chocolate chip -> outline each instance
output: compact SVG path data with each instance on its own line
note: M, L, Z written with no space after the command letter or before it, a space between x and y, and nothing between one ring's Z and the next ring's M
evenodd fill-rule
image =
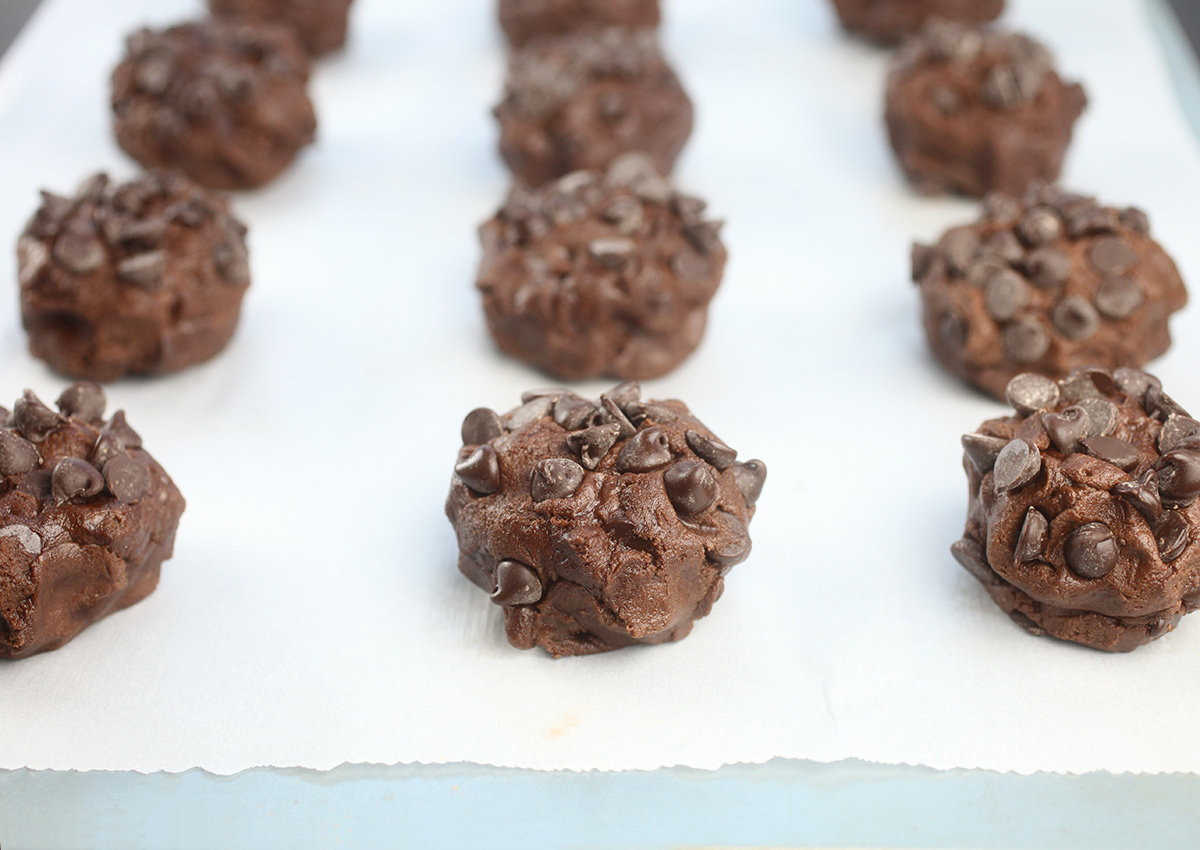
M1137 466L1141 459L1141 454L1136 446L1126 441L1108 436L1090 436L1081 441L1083 448L1091 455L1114 465L1128 472L1132 472Z
M104 488L104 479L100 472L84 460L72 457L61 459L53 470L51 483L53 498L58 503L89 498L99 493Z
M628 440L617 457L616 468L618 472L647 472L661 467L671 462L673 458L666 432L656 426L637 433Z
M1161 390L1161 385L1156 378L1139 369L1122 367L1113 371L1114 380L1118 389L1130 398L1139 399L1144 397L1147 389L1152 385L1157 385Z
M69 385L58 397L56 404L62 414L87 422L94 422L102 420L106 404L104 389L97 383L90 381L81 381Z
M1122 225L1139 234L1144 235L1148 235L1150 230L1150 225L1148 217L1144 211L1134 207L1130 207L1123 210L1119 213L1118 220Z
M149 290L156 290L162 287L166 261L166 253L162 250L154 250L126 258L117 264L116 269L118 278L141 288Z
M1158 476L1154 469L1148 469L1135 479L1116 484L1112 489L1112 494L1129 502L1152 526L1161 519L1163 508L1158 488Z
M1024 266L1032 282L1043 290L1054 291L1062 287L1070 277L1071 259L1064 251L1053 247L1042 247L1030 253L1025 259Z
M1006 401L1021 415L1028 416L1040 410L1052 409L1058 402L1060 395L1058 384L1049 378L1033 373L1022 373L1011 379L1006 388Z
M637 247L631 239L623 238L599 238L591 241L588 245L589 255L598 263L605 268L616 269L623 267L633 256Z
M724 222L714 221L686 225L682 231L684 236L694 249L703 254L713 254L721 248L720 233Z
M1064 454L1069 454L1079 450L1081 440L1088 435L1090 420L1088 412L1081 406L1073 405L1066 408L1060 413L1047 412L1042 414L1042 422L1053 444Z
M626 196L618 196L610 201L600 213L601 219L615 226L618 231L625 235L631 235L637 232L643 224L645 219L643 206L637 199Z
M495 449L489 444L482 444L465 459L456 464L455 473L462 482L473 491L481 495L488 495L498 491L501 481L501 473L498 455Z
M1013 318L1029 303L1029 294L1024 279L1014 271L1006 270L993 275L986 285L984 291L985 307L990 316L997 321L1005 321Z
M566 458L552 458L539 461L535 466L531 476L531 496L534 503L550 499L566 498L574 495L583 480L584 470L578 463Z
M160 245L166 234L167 224L162 218L151 218L142 220L127 221L116 219L118 227L115 231L111 240L114 244L146 248L154 248Z
M112 458L126 453L126 448L119 438L108 432L102 432L98 437L89 457L91 464L99 469L103 469Z
M102 172L84 179L76 189L75 200L79 202L96 202L101 199L110 181L108 175Z
M751 540L744 534L745 530L743 525L742 533L735 536L733 540L721 546L706 549L706 557L720 568L722 576L732 567L745 560L749 555L751 548Z
M1143 395L1142 402L1143 409L1152 417L1164 422L1172 415L1188 416L1187 411L1162 390L1161 385L1156 382L1148 386Z
M1134 313L1141 305L1144 299L1141 289L1133 279L1122 277L1105 279L1098 289L1093 302L1101 314L1110 319L1117 320L1126 318Z
M985 474L994 467L997 456L1007 443L1005 439L979 434L966 434L961 437L961 443L966 457L979 473Z
M688 430L685 434L686 443L697 455L717 469L723 471L736 461L737 452L718 439L704 436L693 430Z
M134 83L136 87L147 94L156 96L161 95L165 92L172 78L174 71L173 55L164 51L158 51L142 57L134 64L133 75Z
M1110 435L1116 430L1119 419L1119 410L1115 404L1107 398L1098 396L1080 400L1077 405L1088 413L1088 425L1086 436L1091 437L1106 437Z
M999 191L990 191L984 198L982 203L984 215L987 219L1002 223L1010 223L1021 215L1022 207L1019 201L1011 196Z
M522 393L521 400L523 405L536 400L548 398L552 401L562 396L574 394L569 389L562 387L548 387L529 390Z
M989 237L983 244L981 250L983 255L998 258L1010 265L1016 265L1025 257L1025 251L1017 237L1009 230L1001 230Z
M962 567L982 583L990 585L997 585L1002 581L988 564L983 547L973 539L965 537L950 546L951 553Z
M478 445L487 443L504 434L504 428L499 415L493 409L482 407L471 411L464 419L461 428L461 436L463 445Z
M618 405L611 397L602 394L600 399L601 405L597 418L601 424L614 424L618 426L618 439L626 439L633 436L637 430L632 424Z
M87 274L99 268L105 262L107 255L104 245L91 228L72 227L59 235L54 244L53 255L55 260L68 271L80 274Z
M663 424L676 421L680 418L675 411L665 405L653 402L639 402L629 406L628 415L630 421L640 426L644 421L651 420L658 424Z
M1077 575L1086 579L1099 579L1107 575L1116 567L1119 556L1119 547L1109 527L1099 522L1092 522L1075 529L1067 538L1064 545L1064 557L1069 568Z
M968 227L950 231L942 240L940 248L943 252L948 269L953 273L960 276L964 275L979 252L980 248L980 241L978 235Z
M1190 505L1200 494L1200 452L1186 449L1176 449L1163 456L1156 464L1159 480L1159 491L1165 503L1179 507Z
M709 466L696 461L684 460L673 464L664 474L664 486L671 501L679 514L689 516L705 511L716 499L718 488L717 482Z
M743 496L748 507L754 506L760 495L767 476L767 469L763 461L755 459L741 463L736 463L730 468L736 485Z
M588 470L594 469L617 441L620 429L616 423L609 423L574 432L567 437L566 442L569 449L579 455L582 465Z
M981 92L982 96L989 104L998 109L1012 109L1024 102L1013 67L1005 65L995 65L987 73Z
M1074 238L1117 231L1120 225L1117 212L1111 208L1090 206L1070 218L1068 224L1070 235Z
M1040 470L1042 465L1041 453L1036 446L1023 439L1013 439L998 454L993 469L993 483L997 492L1006 492L1023 486L1033 480Z
M1022 565L1038 561L1043 559L1048 538L1049 524L1045 516L1033 506L1027 510L1015 547L1014 554L1015 563Z
M1164 562L1171 562L1179 558L1190 541L1190 537L1188 524L1184 516L1177 512L1172 511L1167 514L1155 530L1156 542L1162 558Z
M119 501L130 504L136 503L151 490L151 478L144 465L127 454L118 454L107 461L103 468L103 478L108 489Z
M136 449L142 447L142 438L128 424L123 410L117 410L105 429L105 430L118 438L127 449Z
M1025 214L1017 228L1018 233L1023 241L1031 247L1037 247L1045 245L1058 239L1063 230L1063 224L1057 213L1047 207L1036 207Z
M1160 431L1157 442L1160 453L1164 455L1177 448L1188 448L1193 447L1194 440L1200 433L1200 423L1190 417L1174 414L1169 416Z
M21 286L29 286L48 264L50 257L49 251L41 241L33 236L23 235L18 239L18 281Z
M235 286L243 286L248 285L250 278L249 256L244 242L239 238L229 236L214 247L212 254L214 265L222 282Z
M610 398L622 412L626 412L641 400L641 387L637 381L632 380L621 383L601 395L600 399Z
M572 394L559 397L554 403L552 416L557 425L569 431L574 431L583 428L596 413L597 409L596 405Z
M504 417L508 430L517 431L537 420L547 416L550 412L554 399L549 397L539 397L530 400L508 414Z
M31 390L25 390L23 397L15 403L13 414L13 423L22 436L34 443L40 442L63 423L63 417L43 404Z
M919 282L931 268L937 254L936 250L931 246L915 242L911 246L910 257L911 278L915 282Z
M520 605L529 605L537 602L543 597L543 587L540 579L532 569L522 563L511 560L504 560L498 564L496 574L496 586L490 597L493 603L501 606Z
M951 87L944 85L936 85L929 92L930 103L943 114L950 115L956 113L963 107L962 97Z
M0 430L0 474L7 475L23 474L32 471L40 461L40 455L35 446L11 431L7 430Z
M1106 276L1114 276L1123 274L1135 265L1138 260L1138 255L1128 243L1119 234L1098 239L1091 247L1088 252L1089 259L1094 267L1102 274Z
M1038 320L1026 317L1019 319L1004 327L1002 334L1004 348L1007 354L1018 362L1027 363L1035 361L1045 355L1050 346L1050 338Z
M948 312L942 316L938 327L939 335L944 344L953 349L960 349L965 346L969 332L969 327L965 319L956 313Z
M1078 341L1090 338L1099 330L1101 323L1100 317L1096 310L1087 300L1077 295L1068 295L1058 302L1051 311L1051 319L1060 332L1068 339Z
M671 209L678 215L683 222L688 224L701 222L708 204L701 199L683 194L677 194L672 200L670 204Z
M968 282L977 287L984 288L996 274L1011 272L1009 265L998 257L992 256L981 256L973 262L966 275Z
M1084 366L1072 369L1060 383L1060 388L1063 398L1073 402L1077 402L1083 399L1104 396L1116 391L1116 383L1111 373L1102 367L1094 366Z

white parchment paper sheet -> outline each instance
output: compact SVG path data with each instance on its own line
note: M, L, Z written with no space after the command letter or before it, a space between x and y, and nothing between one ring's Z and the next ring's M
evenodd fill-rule
M908 243L975 214L966 201L919 199L903 185L889 157L879 118L886 54L841 37L824 0L673 0L665 40L698 107L699 125L678 177L725 218L732 259L703 347L681 370L646 386L648 396L682 398L744 457L764 457L771 473L753 528L755 554L735 570L715 611L681 644L561 661L506 645L498 611L456 571L454 537L441 511L464 413L479 404L505 409L546 378L499 356L487 341L473 284L477 227L506 190L488 110L501 88L502 52L489 0L359 0L349 52L320 64L314 81L321 140L275 185L235 200L252 229L254 280L237 340L218 360L172 378L115 384L109 392L189 498L174 557L150 599L93 627L63 650L0 667L0 767L235 771L255 765L331 767L343 762L470 762L552 769L703 767L787 757L1029 771L1198 771L1200 619L1134 654L1115 657L1023 634L948 555L966 512L958 436L1005 409L943 375L925 352L907 268ZM1092 101L1070 157L1065 181L1110 201L1143 205L1188 278L1200 273L1200 242L1194 239L1200 156L1182 122L1142 5L1134 0L1016 0L1005 19L1054 46L1065 74L1085 80ZM111 142L106 83L128 30L200 14L199 0L51 0L0 71L0 242L13 243L43 186L65 192L96 168L127 178L136 171ZM27 355L16 309L14 257L0 257L0 387L6 400L28 385L52 400L63 383ZM1194 308L1175 320L1176 347L1154 367L1176 399L1200 408L1200 330Z

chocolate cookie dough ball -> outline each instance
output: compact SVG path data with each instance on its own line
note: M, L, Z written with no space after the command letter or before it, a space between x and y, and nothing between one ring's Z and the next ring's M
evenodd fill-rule
M499 18L501 26L511 46L517 48L539 36L557 36L594 28L616 26L628 29L652 29L658 27L661 17L658 0L499 0Z
M556 657L602 652L640 643L653 644L682 639L721 595L728 570L748 556L751 544L747 529L767 472L761 460L741 461L679 401L641 402L637 383L625 382L593 402L564 389L524 394L523 405L502 416L488 409L475 410L463 421L461 449L445 510L459 538L459 569L503 608L508 642L521 650L541 646Z
M935 355L948 370L1000 399L1011 377L1028 370L1060 379L1078 366L1140 367L1169 348L1168 315L1184 307L1188 296L1174 262L1150 236L1147 215L1135 208L1115 209L1052 186L1033 187L1020 202L1002 194L988 198L985 218L974 224L949 230L935 246L913 245L913 278L920 286L926 335Z
M964 464L969 484L969 503L965 537L951 548L954 555L1013 620L1035 635L1047 634L1107 651L1126 652L1172 631L1182 616L1200 606L1200 550L1195 543L1200 529L1200 424L1164 393L1158 380L1136 369L1107 370L1093 367L1077 370L1060 382L1028 373L1015 377L1007 391L1017 415L985 422L976 433L963 436Z
M208 7L214 16L287 25L294 32L310 56L321 56L341 49L346 42L349 12L352 0L208 0Z
M222 189L249 189L268 183L292 163L298 152L315 139L316 117L306 90L311 61L287 28L273 25L207 20L154 31L145 28L127 39L127 56L114 70L112 100L116 138L123 150L144 166L178 169L202 185Z
M171 173L150 172L126 184L114 184L102 173L87 180L72 199L43 192L43 202L17 243L22 318L32 353L63 374L107 382L124 376L173 372L212 357L225 347L237 327L242 299L250 281L244 225L230 214L226 202L219 196Z
M579 169L604 168L625 152L644 151L663 175L669 173L692 132L693 114L691 102L660 51L654 32L608 29L536 41L511 56L505 97L494 111L500 125L500 152L517 179L532 188Z
M58 399L56 413L27 390L11 412L0 408L0 658L19 658L60 647L93 622L146 598L156 587L162 562L171 556L176 530L186 503L168 475L142 447L142 441L119 410L105 421L105 394L97 384L79 383L69 386Z
M843 26L847 31L882 44L896 44L906 37L918 33L927 22L937 19L964 24L982 24L995 20L1004 10L1004 0L833 0L833 4Z
M576 172L535 192L515 189L504 207L480 229L484 252L477 281L492 337L503 352L561 378L578 379L607 375L624 378L651 378L670 372L697 347L705 331L708 304L720 284L727 255L719 237L720 223L703 219L703 201L676 193L646 159L632 154L617 161L607 174L596 171Z
M916 188L925 193L959 192L978 197L993 189L1020 195L1033 180L1057 180L1074 125L1086 106L1086 97L1080 85L1065 83L1054 70L1052 57L1044 47L1024 35L996 33L938 21L904 44L887 78L885 118L891 144L903 169Z

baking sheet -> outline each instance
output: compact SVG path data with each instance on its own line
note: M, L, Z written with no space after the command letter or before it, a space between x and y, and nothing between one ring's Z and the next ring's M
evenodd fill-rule
M154 596L90 629L63 650L0 667L0 768L235 771L261 765L330 768L342 762L469 762L548 769L706 768L784 757L1020 771L1200 771L1198 621L1131 655L1111 656L1023 634L947 553L962 528L966 497L957 437L1005 409L940 373L923 347L907 265L907 244L974 215L971 203L914 197L894 170L878 120L886 54L841 37L821 0L678 0L668 4L667 45L697 105L699 125L677 176L726 220L731 263L702 349L672 376L645 384L646 396L681 398L744 457L765 458L771 473L753 526L754 554L730 576L724 598L683 643L559 661L506 646L497 609L455 570L454 536L442 513L462 415L479 404L504 409L546 378L497 354L486 338L473 281L476 229L507 188L488 111L501 86L502 54L489 0L358 0L350 51L320 64L314 83L321 139L281 181L235 200L251 231L254 281L234 345L215 361L171 378L117 383L108 390L189 499L175 551ZM1093 104L1079 126L1064 181L1113 202L1142 204L1188 280L1200 269L1193 208L1200 191L1200 156L1179 114L1144 8L1135 0L1018 0L1004 18L1052 44L1067 75L1084 79ZM106 80L127 31L200 13L190 0L50 0L0 69L0 233L14 240L43 187L66 192L93 169L135 173L110 139ZM16 309L15 260L6 252L0 270L11 294L0 314L0 389L14 399L25 385L52 399L64 383L27 355ZM1199 332L1194 308L1175 318L1176 347L1153 368L1182 403L1200 407Z

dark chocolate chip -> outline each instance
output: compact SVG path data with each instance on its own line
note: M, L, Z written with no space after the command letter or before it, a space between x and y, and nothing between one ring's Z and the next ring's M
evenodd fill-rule
M736 485L743 496L748 507L754 506L760 495L767 476L767 469L763 461L755 459L740 463L736 463L730 468Z
M914 242L911 247L910 258L911 277L914 282L919 282L930 269L936 257L936 250L931 246Z
M1183 515L1175 511L1171 511L1165 515L1162 521L1155 530L1156 542L1162 558L1164 562L1172 562L1180 557L1190 541L1190 537L1188 523Z
M984 215L988 220L1004 223L1009 223L1015 220L1021 215L1022 207L1019 201L1011 196L999 191L991 191L985 195L982 203Z
M614 424L618 426L618 439L627 439L633 436L637 430L614 400L606 395L600 397L601 407L598 413L598 421L603 424Z
M93 175L83 180L76 190L75 200L79 202L96 202L101 199L110 181L108 175L102 172Z
M1118 483L1112 489L1112 493L1128 502L1153 526L1162 518L1163 509L1158 487L1158 477L1154 469L1147 469L1136 479Z
M968 283L980 288L985 288L992 278L998 274L1011 272L1009 264L997 257L984 255L979 257L973 262L966 275Z
M722 546L706 549L706 557L720 568L722 576L732 567L744 561L749 555L751 548L751 541L744 533L736 537L731 541Z
M1040 470L1042 465L1041 453L1036 446L1023 439L1013 439L998 454L993 469L994 476L993 483L997 492L1004 492L1021 487L1033 480Z
M1060 388L1063 397L1069 401L1077 402L1083 399L1107 395L1116 391L1116 384L1111 373L1102 367L1092 366L1085 366L1072 369L1060 383Z
M1018 226L1017 230L1022 240L1031 247L1037 247L1045 245L1058 239L1063 229L1062 221L1052 209L1047 207L1036 207L1025 214Z
M1033 506L1027 509L1014 551L1015 564L1022 565L1038 561L1043 559L1048 538L1049 524L1045 516Z
M517 431L537 420L550 414L554 399L545 396L532 399L526 402L521 406L507 414L503 418L507 427L510 431Z
M1088 413L1088 426L1085 436L1094 437L1106 437L1115 432L1119 419L1119 411L1116 405L1106 397L1099 396L1082 399L1076 404Z
M152 218L143 220L125 221L119 219L115 220L119 227L114 233L111 241L117 244L145 248L154 248L160 245L166 233L167 223L162 218Z
M979 473L984 474L993 469L997 457L1008 441L1001 438L977 434L966 434L961 437L961 443L965 455Z
M21 399L15 403L12 419L13 423L22 436L34 443L40 442L50 433L62 424L63 417L42 403L33 392L27 389Z
M1006 388L1006 400L1021 415L1028 416L1038 411L1052 409L1058 402L1060 395L1058 384L1049 378L1033 373L1022 373L1011 379Z
M499 415L493 409L482 407L472 411L464 418L461 428L461 436L463 445L478 445L487 443L504 434L504 428Z
M938 328L939 335L943 343L952 349L960 349L965 346L969 332L969 326L965 319L956 313L947 311L941 318Z
M723 471L736 461L737 452L716 438L705 437L692 429L685 432L685 438L688 445L697 455L717 469Z
M991 568L987 561L984 549L978 542L968 537L964 537L949 547L952 554L961 566L982 583L996 586L1001 580Z
M689 516L702 512L712 505L716 498L718 490L717 482L709 466L696 461L684 460L673 464L664 474L664 483L667 494L679 514Z
M1118 389L1131 399L1143 399L1147 389L1152 385L1157 385L1161 390L1161 385L1156 378L1139 369L1122 367L1113 371L1114 380Z
M75 418L87 422L94 422L102 420L106 405L106 398L103 388L97 383L90 381L81 381L69 385L58 397L56 404L63 415Z
M686 225L682 231L685 238L694 249L703 254L711 254L719 250L721 246L720 233L724 223L720 221L710 221Z
M636 246L632 239L624 238L599 238L591 241L588 245L588 251L593 260L602 266L609 269L618 269L622 267L632 259L636 250Z
M13 432L5 429L0 431L0 474L7 475L23 474L32 471L40 461L40 455L35 446Z
M107 254L103 243L91 228L80 228L72 227L61 233L55 242L53 250L54 259L67 270L79 274L87 274L99 268L105 262Z
M226 283L235 286L243 286L248 285L250 278L249 256L244 241L231 235L214 247L212 256L215 267L221 280Z
M1013 67L1006 65L994 65L987 73L981 92L982 97L991 105L998 109L1012 109L1024 102Z
M128 424L123 410L117 410L105 429L105 430L118 438L127 449L136 449L142 447L142 440L139 434Z
M164 94L174 74L174 63L172 54L165 51L157 51L142 57L134 63L133 78L136 87L147 94L156 96Z
M1075 529L1067 538L1064 545L1064 557L1068 567L1077 575L1086 579L1099 579L1107 575L1116 567L1119 556L1119 546L1109 527L1099 522L1092 522Z
M1101 238L1094 242L1088 252L1089 259L1094 267L1102 274L1106 276L1115 276L1123 274L1135 265L1138 260L1138 253L1118 234Z
M496 586L490 597L494 604L505 606L514 605L530 605L539 601L543 594L543 586L537 574L529 567L519 562L505 559L498 564L496 574Z
M596 426L572 433L567 437L566 442L569 449L579 455L582 465L588 470L594 469L605 456L617 441L620 429L615 423L610 423Z
M622 412L626 412L631 406L641 401L641 387L637 381L630 380L621 383L601 395L601 401L606 398L611 399Z
M1120 223L1136 233L1143 235L1148 235L1150 230L1150 225L1147 214L1140 209L1133 207L1129 207L1120 212L1118 218Z
M1010 265L1015 265L1022 261L1025 255L1025 250L1013 232L1008 230L1001 230L987 239L981 247L982 255L997 258Z
M676 421L680 418L675 411L665 405L653 402L640 402L629 406L628 415L630 421L640 426L645 420L651 420L659 424L663 424Z
M151 485L151 478L145 466L127 454L118 454L107 461L103 468L103 478L108 489L119 501L130 504L135 503L149 493Z
M1117 212L1111 208L1091 206L1083 209L1069 218L1068 227L1070 234L1073 238L1096 234L1116 232L1120 225Z
M1055 447L1065 454L1070 454L1079 450L1081 440L1088 435L1090 420L1088 412L1080 406L1074 405L1066 408L1060 413L1042 413L1042 422Z
M1172 415L1188 416L1187 411L1162 390L1161 385L1156 382L1147 386L1142 399L1142 406L1149 416L1164 422Z
M1108 436L1089 436L1081 441L1083 448L1091 455L1114 465L1127 472L1132 472L1137 466L1141 459L1141 454L1136 446L1126 441Z
M1105 279L1098 288L1094 301L1099 312L1106 317L1115 320L1124 319L1131 315L1142 305L1144 298L1140 287L1134 280L1124 277Z
M1177 448L1192 447L1188 444L1200 434L1200 423L1189 417L1174 414L1169 416L1160 431L1157 443L1160 453L1164 455Z
M102 432L98 437L89 459L93 466L102 470L112 458L126 453L126 447L119 438L108 432Z
M995 321L1006 321L1015 317L1029 302L1029 291L1023 278L1015 271L1005 270L991 276L984 288L984 301L987 312Z
M488 495L498 491L501 481L501 473L498 455L495 449L489 444L482 444L465 459L456 464L455 473L462 482L473 491L481 495Z
M1187 506L1200 497L1200 452L1187 449L1176 449L1163 456L1156 464L1159 480L1159 491L1165 503L1175 506Z
M59 461L52 473L52 491L54 499L58 503L89 498L101 492L104 486L104 479L100 472L87 462L79 458L67 457Z
M636 198L625 196L620 196L611 200L600 213L600 217L605 221L615 226L618 231L626 235L633 235L643 224L645 219L643 206Z
M566 458L550 458L537 462L531 476L531 496L534 503L550 499L567 498L575 494L584 477L584 470L578 463Z
M118 278L124 281L146 290L156 290L162 287L166 263L166 252L162 250L154 250L129 257L118 263L116 269Z
M1018 362L1026 363L1038 360L1048 351L1051 341L1049 335L1036 319L1026 317L1019 319L1004 327L1002 334L1004 348L1008 355Z
M639 432L629 438L616 459L616 469L620 472L647 472L667 465L673 458L666 432L656 426Z
M960 276L965 275L971 264L978 254L981 246L979 237L972 229L963 228L952 231L942 238L941 246L948 269L953 273Z
M553 400L565 395L573 395L569 389L562 387L548 387L529 390L522 393L521 400L523 405L536 400L546 398Z
M569 431L574 431L585 427L597 411L596 405L572 394L559 397L554 403L553 414L554 421L561 427Z
M1044 290L1054 291L1062 287L1070 277L1071 259L1064 251L1053 247L1042 247L1030 253L1023 264L1033 284Z
M1088 339L1100 329L1101 319L1096 309L1083 297L1076 295L1067 295L1054 306L1051 312L1051 319L1060 332L1068 339L1077 341Z

